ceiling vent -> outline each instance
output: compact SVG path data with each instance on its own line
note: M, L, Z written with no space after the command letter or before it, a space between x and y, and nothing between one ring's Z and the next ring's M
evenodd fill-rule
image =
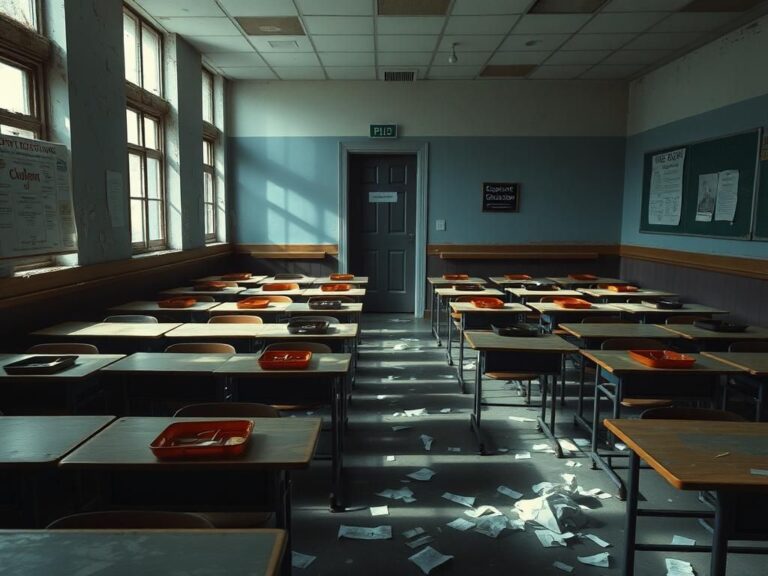
M383 77L384 81L389 82L411 82L416 81L417 77L417 70L383 70Z
M284 35L303 36L305 33L298 17L293 16L289 17L236 17L235 19L238 23L249 36L265 36Z
M380 16L427 16L432 15L437 16L446 15L450 4L450 0L377 0L377 14Z

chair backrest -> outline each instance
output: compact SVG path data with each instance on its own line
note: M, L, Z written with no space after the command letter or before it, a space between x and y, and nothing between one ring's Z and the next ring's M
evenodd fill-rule
M601 347L602 350L620 350L643 349L648 350L669 348L661 342L657 340L649 338L641 338L613 338L603 341Z
M741 341L732 343L729 347L729 352L768 352L768 341Z
M339 324L340 322L338 318L332 316L320 315L302 315L298 316L290 317L290 320L307 321L326 321L330 324Z
M217 315L209 318L208 323L239 323L262 324L263 322L260 316L241 314L237 314L235 315Z
M95 345L87 343L74 343L76 342L66 343L45 343L33 345L25 352L31 354L99 354L99 350Z
M202 516L190 513L179 512L157 511L126 510L124 511L105 511L81 513L66 516L53 521L47 527L47 529L161 529L211 529L215 527L209 520Z
M727 421L746 421L746 419L739 415L728 411L703 408L683 407L665 407L646 410L640 414L640 419L662 419L685 420Z
M559 299L563 298L562 296L546 295L548 296L544 296L538 297L538 302L553 302L557 299ZM532 300L537 298L535 295L531 295L525 298L528 300Z
M692 324L696 321L703 320L708 320L709 318L704 316L696 315L686 315L682 314L680 315L675 315L671 316L666 319L665 324L669 325L676 324Z
M260 294L259 297L260 298L268 299L270 302L293 303L293 299L291 297L283 295L278 295Z
M333 300L345 303L355 303L356 299L350 296L338 295L331 296L313 296L308 298L308 303L311 302L322 301ZM288 296L284 298L289 298Z
M300 341L286 341L284 342L278 342L268 345L263 349L264 351L271 350L308 350L317 353L331 353L332 349L328 344L316 342Z
M149 315L112 315L106 317L102 322L117 323L159 323L156 317Z
M236 354L236 349L232 345L224 343L182 342L167 346L164 352L175 353L196 353L209 354L213 353L230 354Z
M279 411L270 405L257 403L235 402L226 402L224 403L209 403L193 404L185 406L177 410L173 417L280 417Z
M588 324L623 323L621 324L633 323L627 319L623 319L618 316L589 316L582 319L581 323Z

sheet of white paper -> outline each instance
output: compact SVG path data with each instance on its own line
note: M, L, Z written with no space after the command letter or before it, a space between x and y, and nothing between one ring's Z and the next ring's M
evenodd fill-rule
M578 452L579 450L578 446L569 440L567 439L559 439L559 443L562 449L567 452Z
M602 500L609 499L613 496L612 495L608 493L604 492L600 492L602 493L597 494L597 498Z
M502 485L497 488L497 492L516 500L522 497L523 495L522 493L518 492L507 487Z
M122 172L108 171L106 173L106 185L107 205L111 223L113 228L122 227L126 226L125 199L125 195L123 189L124 181Z
M714 219L717 221L723 221L734 222L738 200L739 174L739 170L726 170L720 172L717 187L717 198Z
M425 408L419 408L421 409L416 409L404 410L404 414L408 417L419 416L427 415L427 412Z
M573 468L581 467L583 465L580 463L572 460L568 460L565 465L568 467Z
M489 516L483 516L477 520L477 525L473 530L476 532L483 534L492 538L496 538L507 527L508 521L507 517L503 515L491 515Z
M567 573L571 573L574 569L573 567L565 563L559 561L555 561L552 566L558 569Z
M291 559L292 567L302 569L307 568L316 558L316 556L309 555L294 551L292 551L292 557Z
M479 518L486 515L495 516L499 516L503 514L495 507L489 505L485 505L469 510L465 511L465 514L473 518Z
M467 362L463 364L463 368L466 370L474 370L476 367L476 362L472 361L474 362Z
M414 537L425 533L425 530L421 527L417 527L403 532L402 534L406 539L410 539Z
M430 535L426 535L406 543L406 545L412 549L415 549L420 547L433 541L435 539Z
M407 477L420 481L428 481L432 479L436 473L428 468L423 468L407 475Z
M584 557L578 556L577 559L580 563L594 566L607 568L610 564L610 556L608 552L604 552L593 555Z
M678 535L673 535L671 543L672 545L693 546L696 544L696 540L686 537Z
M446 414L451 412L451 408L444 408L440 410L440 413Z
M615 449L621 451L625 451L627 448L626 444L618 442L614 444Z
M396 461L396 457L393 455L390 455L386 456L386 461L388 462L392 462Z
M591 441L587 439L581 438L573 438L573 443L580 447L590 447L591 445Z
M397 490L387 489L383 491L375 494L390 499L408 501L407 499L413 497L413 493L408 487L404 487Z
M421 434L420 438L423 444L426 451L430 451L431 449L432 444L434 440L431 436L425 434Z
M400 351L405 350L409 348L409 345L405 343L400 343L395 345L394 345L392 349L396 351Z
M384 505L385 506L380 506L370 507L370 510L371 516L384 516L389 515L389 513L388 506Z
M463 518L458 518L448 523L447 522L447 526L460 531L465 531L471 528L475 527L475 523L470 521Z
M428 546L419 552L410 557L408 560L414 563L421 569L424 574L429 574L431 570L453 558L453 555L443 555L435 549L429 546Z
M546 481L535 484L531 487L534 493L538 494L546 490L550 490L552 488L556 486L554 483Z
M342 538L366 540L392 539L392 529L390 525L385 525L374 527L366 527L350 526L341 524L338 533L338 538Z
M533 418L516 416L509 416L508 418L511 420L519 422L534 422L537 421Z
M458 495L447 492L442 494L442 498L452 501L456 503L470 508L474 506L475 497L470 497Z
M516 460L529 459L531 459L531 453L527 451L521 451L523 452L518 452L514 455Z
M710 173L708 174L700 174L698 178L698 186L697 205L695 220L702 222L711 222L715 211L715 206L717 198L718 181L719 177L718 173Z
M605 548L612 545L608 542L593 534L584 534L583 537L590 540L599 546Z
M536 536L539 540L543 547L556 547L560 546L564 547L567 546L566 540L575 535L569 532L562 534L545 529L534 530Z
M669 558L665 558L665 563L668 575L676 576L693 575L694 571L692 566L689 562L681 560Z
M679 225L682 203L683 182L686 148L675 150L652 156L652 168L648 205L648 223L652 225L669 225L674 226Z

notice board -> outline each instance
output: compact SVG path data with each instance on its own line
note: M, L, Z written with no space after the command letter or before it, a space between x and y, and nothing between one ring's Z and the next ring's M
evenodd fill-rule
M768 240L768 137L764 133L761 151L760 173L756 204L754 231L754 238L758 240Z
M75 251L76 247L76 232L70 185L70 173L68 153L65 146L43 141L0 135L0 259Z
M675 146L644 154L644 160L640 231L659 233L749 239L753 231L753 211L759 177L758 165L761 129L690 144ZM679 183L679 196L676 195L675 183Z

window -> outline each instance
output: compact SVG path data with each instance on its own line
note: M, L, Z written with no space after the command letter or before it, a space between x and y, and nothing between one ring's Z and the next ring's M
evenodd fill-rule
M215 181L216 177L215 172L214 143L206 139L203 142L203 166L204 188L205 237L206 242L212 242L217 240L216 190Z
M160 33L130 10L124 9L124 51L126 80L157 96L162 96L162 41Z
M203 69L202 74L202 107L203 105L202 115L203 121L208 123L214 126L214 86L213 75L207 70Z
M6 15L28 28L33 30L38 31L37 2L36 0L0 0L0 14Z

